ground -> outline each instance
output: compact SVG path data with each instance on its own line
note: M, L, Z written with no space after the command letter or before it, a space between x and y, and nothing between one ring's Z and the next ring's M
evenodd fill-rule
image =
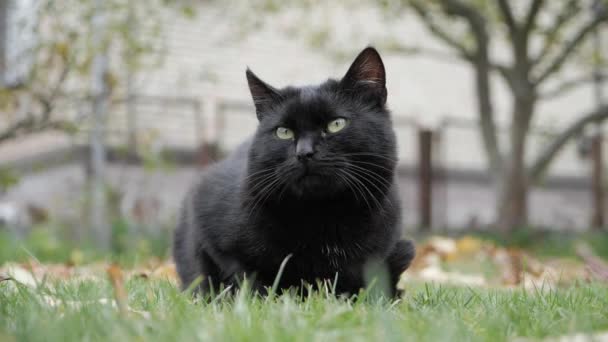
M599 257L600 273L589 273L586 268L593 270L593 259L578 259L574 257L534 257L531 253L542 254L539 250L507 248L486 239L467 237L456 239L432 237L419 245L419 257L399 284L406 292L400 300L390 301L377 296L373 289L361 293L356 300L336 297L331 294L331 284L307 298L300 299L292 293L260 298L244 290L231 297L227 292L216 294L208 301L195 298L179 290L172 263L162 258L114 263L109 260L87 260L74 265L74 254L66 253L67 262L46 263L36 259L32 249L29 260L6 261L0 269L0 341L80 341L84 340L145 341L189 340L216 341L455 341L569 340L574 337L608 339L608 284L601 276L603 262Z

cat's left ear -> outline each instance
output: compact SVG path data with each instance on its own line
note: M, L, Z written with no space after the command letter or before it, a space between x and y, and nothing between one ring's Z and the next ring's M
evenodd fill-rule
M373 99L377 100L380 105L385 105L387 96L385 69L381 57L375 48L371 47L367 47L358 55L341 81L340 85L343 89L356 92L365 95L372 96Z
M248 84L253 100L255 107L258 120L261 120L266 111L275 103L281 100L281 96L278 90L271 86L267 84L256 76L248 67L246 73Z

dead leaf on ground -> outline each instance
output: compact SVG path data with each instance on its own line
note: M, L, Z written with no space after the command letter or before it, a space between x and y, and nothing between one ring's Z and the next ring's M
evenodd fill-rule
M125 288L123 271L119 266L115 264L111 264L106 271L108 275L114 291L114 295L120 311L124 313L127 311L127 304L128 296Z
M428 281L476 286L497 285L508 287L514 287L521 286L526 289L549 289L561 284L568 284L578 280L587 279L584 270L579 263L567 262L563 260L543 261L521 249L500 247L492 242L469 236L465 236L459 239L453 239L435 236L419 246L417 255L409 269L404 273L403 281ZM471 273L464 273L456 271L447 271L445 267L453 269L452 265L458 268L458 263L463 260L465 265L469 260L481 261L486 260L491 262L498 273L497 279L486 278L481 272ZM608 276L608 266L604 267L594 259L594 262L588 262L589 266L596 274Z
M485 286L488 284L482 274L466 274L454 271L445 271L436 265L425 268L413 275L406 272L403 275L398 286L400 288L406 288L405 283L411 280L415 280L429 282L445 283L454 285L477 286Z

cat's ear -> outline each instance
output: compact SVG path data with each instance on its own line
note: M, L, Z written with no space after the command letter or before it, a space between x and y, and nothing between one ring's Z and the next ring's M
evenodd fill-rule
M371 96L372 99L377 100L380 105L385 105L387 95L386 84L386 76L384 66L381 57L375 48L371 47L367 47L358 55L346 74L342 79L340 83L341 88L350 91L359 92L366 95Z
M267 84L260 79L247 67L246 74L248 84L256 110L256 114L259 120L261 120L264 114L272 104L282 99L278 90Z

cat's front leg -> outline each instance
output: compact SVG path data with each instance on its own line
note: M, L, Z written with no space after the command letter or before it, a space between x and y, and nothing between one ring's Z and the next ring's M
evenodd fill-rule
M401 291L396 288L401 275L410 265L415 256L415 248L413 243L409 240L399 240L394 247L386 260L389 269L391 282L392 291L393 291L392 295L396 297L401 295Z

